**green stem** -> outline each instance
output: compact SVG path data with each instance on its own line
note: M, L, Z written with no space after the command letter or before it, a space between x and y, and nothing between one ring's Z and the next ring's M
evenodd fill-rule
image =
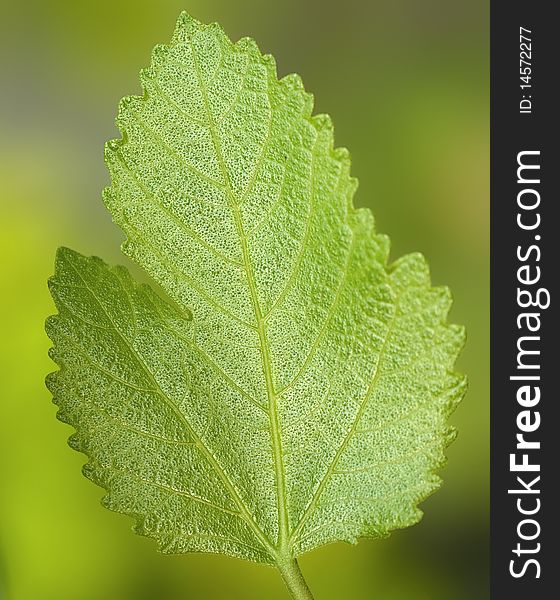
M291 595L294 600L314 600L311 592L303 576L297 561L294 557L283 562L278 562L278 567L285 583Z

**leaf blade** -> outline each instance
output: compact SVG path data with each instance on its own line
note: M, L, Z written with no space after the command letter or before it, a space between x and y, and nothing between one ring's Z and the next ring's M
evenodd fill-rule
M86 274L97 269L93 282L109 316L111 299L119 309L117 321L108 320L83 299L71 315L64 301L74 283L65 287L55 275L53 293L60 317L48 327L63 374L76 348L60 330L102 326L127 335L104 345L104 353L128 365L119 377L106 365L119 391L106 393L118 409L123 386L141 393L160 388L160 404L176 411L167 420L183 422L200 453L150 466L165 481L158 490L175 496L161 499L162 523L153 514L146 529L142 511L132 511L140 520L140 529L158 540L163 551L217 551L262 562L276 563L279 555L296 555L331 541L384 536L419 519L418 503L440 485L434 473L444 462L443 452L452 435L445 421L464 392L464 379L451 371L465 333L445 323L450 304L447 291L432 288L424 258L412 254L388 266L389 240L375 232L371 212L353 208L352 199L358 183L351 176L348 151L334 148L332 123L326 115L311 116L313 102L296 74L277 80L273 58L261 55L254 42L246 38L233 45L217 25L205 26L182 14L170 45L155 47L151 67L140 74L145 96L124 98L117 121L124 138L107 143L105 155L113 183L104 193L105 204L127 237L122 250L150 274L178 306L154 299L155 312L137 318L143 295L158 297L98 261L63 252L56 265L74 261ZM82 415L89 401L74 374L70 387L50 381L64 418L79 429L75 445L92 457L87 444L101 436ZM93 458L92 477L113 493L116 488L123 496L113 507L127 506L137 486L152 480L130 481L134 474L120 468L129 485L115 483ZM171 438L136 428L144 417L139 405L120 426L163 445ZM130 353L147 328L152 332L148 369ZM205 476L201 490L189 491L209 464L217 477ZM174 471L182 486L173 486L164 478ZM215 496L217 488L231 503L224 507ZM116 276L124 293L108 283ZM176 501L177 494L189 502L188 509ZM95 398L97 393L89 380L86 390ZM137 384L135 370L148 377Z

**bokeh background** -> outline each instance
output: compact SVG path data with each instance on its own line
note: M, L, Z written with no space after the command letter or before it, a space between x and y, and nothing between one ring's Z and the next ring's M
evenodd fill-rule
M356 546L335 543L302 557L301 566L318 600L340 599L429 600L488 599L489 378L489 226L488 221L489 171L488 0L348 0L337 4L324 0L212 0L85 0L3 1L0 14L0 224L2 343L0 347L0 598L8 600L281 599L287 595L275 570L224 557L196 555L165 557L156 553L154 542L132 535L128 518L105 511L98 502L103 493L79 473L85 457L70 450L64 442L72 430L55 419L55 410L42 380L52 368L42 322L54 310L46 286L58 245L126 264L118 249L121 235L102 205L100 193L109 180L102 158L103 142L118 135L113 123L119 98L139 91L138 70L148 63L152 45L169 40L178 13L184 8L202 21L220 21L233 39L249 34L276 57L281 75L297 70L316 97L316 111L332 114L338 145L348 146L353 155L353 173L361 180L355 203L373 208L379 230L391 236L393 258L418 249L429 258L434 284L448 284L456 297L450 320L467 325L468 341L458 367L469 375L470 391L452 419L461 434L449 450L443 488L424 503L423 522L382 541L363 540Z

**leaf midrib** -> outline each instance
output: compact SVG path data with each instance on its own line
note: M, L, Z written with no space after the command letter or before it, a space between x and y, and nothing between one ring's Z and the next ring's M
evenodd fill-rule
M189 44L193 58L193 62L200 88L209 129L214 147L217 162L224 180L226 193L241 246L244 268L254 313L262 358L262 363L266 386L269 410L268 411L274 463L278 514L278 540L273 554L277 561L279 557L289 555L290 551L288 546L289 528L285 478L281 433L277 405L277 396L274 389L272 374L272 366L265 322L259 302L254 273L244 229L239 209L239 202L233 190L221 149L221 144L208 99L208 95L200 69L196 52L191 40L187 39ZM259 527L254 525L262 532Z

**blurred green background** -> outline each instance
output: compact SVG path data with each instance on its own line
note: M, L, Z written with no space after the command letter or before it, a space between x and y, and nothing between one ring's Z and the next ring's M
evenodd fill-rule
M470 392L452 419L461 434L449 450L443 488L422 505L426 516L418 526L394 533L388 540L330 545L302 557L301 566L318 599L451 600L488 599L489 345L489 254L488 219L489 169L488 0L426 0L324 1L190 0L14 1L3 2L0 15L0 131L2 306L0 437L0 598L9 600L280 599L287 597L275 570L223 557L198 555L167 557L156 554L154 542L132 535L128 518L105 511L98 502L103 492L79 474L85 458L65 446L71 428L57 421L43 378L53 367L47 356L49 342L43 331L44 318L54 310L46 286L57 246L63 245L116 262L126 262L118 250L121 235L102 205L100 193L109 180L102 158L103 141L118 136L113 122L119 98L139 91L138 70L147 65L152 45L169 40L178 13L184 8L203 21L220 21L233 40L248 34L277 59L280 76L296 70L316 97L316 112L330 112L336 127L337 143L352 150L354 174L361 180L355 203L373 208L379 230L391 236L393 258L418 249L429 258L434 284L448 284L456 297L450 320L466 324L469 340L458 367L470 376Z

